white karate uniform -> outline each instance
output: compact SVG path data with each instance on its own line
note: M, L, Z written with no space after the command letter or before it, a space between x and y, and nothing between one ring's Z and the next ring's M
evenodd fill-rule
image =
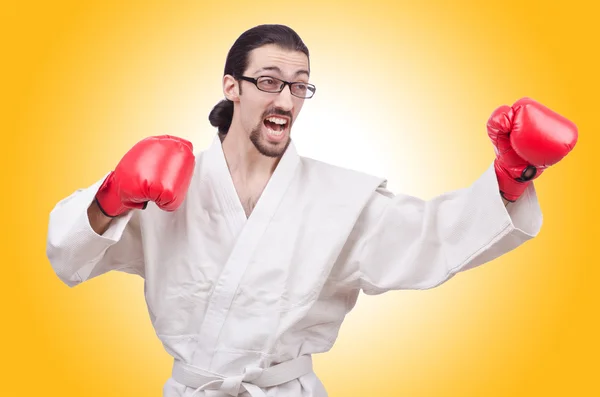
M210 397L236 395L256 397L325 397L327 392L310 365L312 355L330 350L346 314L354 307L359 292L377 294L400 289L430 289L450 279L455 273L483 264L519 246L539 233L543 218L532 183L517 202L505 208L498 191L497 181L492 164L471 186L426 200L387 191L386 180L299 156L292 142L281 160L250 217L246 218L229 173L218 137L209 148L196 154L196 165L192 182L182 206L175 212L164 212L151 202L144 211L137 210L115 219L102 237L91 229L86 212L103 180L60 201L50 214L47 248L48 257L58 277L71 287L112 270L137 274L145 280L145 296L152 323L167 352L174 357L174 370L164 387L163 397Z

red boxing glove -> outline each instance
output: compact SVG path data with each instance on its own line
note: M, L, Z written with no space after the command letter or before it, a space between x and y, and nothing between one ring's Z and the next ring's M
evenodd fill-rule
M177 209L184 199L190 184L194 169L195 161L192 143L182 138L165 135L146 138L135 145L126 153L117 166L106 178L97 193L95 199L102 212L109 217L116 217L132 209L145 209L149 201L155 202L157 206L166 211L173 211Z
M487 123L488 134L495 148L496 154L494 164L502 197L511 202L516 201L523 193L531 181L539 177L548 167L557 163L572 150L578 140L578 131L575 124L544 106L529 98L522 98L511 107L502 105L493 112Z

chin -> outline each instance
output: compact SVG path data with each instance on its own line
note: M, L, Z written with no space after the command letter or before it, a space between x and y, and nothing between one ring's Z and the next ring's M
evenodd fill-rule
M278 158L282 156L285 152L291 141L290 137L287 135L280 140L275 142L268 140L261 136L258 140L254 134L251 138L254 145L261 154L268 157L274 158Z

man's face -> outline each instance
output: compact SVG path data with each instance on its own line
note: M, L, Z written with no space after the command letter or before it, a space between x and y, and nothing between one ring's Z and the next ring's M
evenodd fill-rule
M261 154L271 157L281 157L291 141L291 128L303 105L304 99L292 95L287 85L281 93L272 93L260 91L252 82L242 80L238 82L240 91L238 108L234 111L238 112L242 127L254 145ZM249 65L244 75L245 77L258 78L262 76L268 76L291 82L309 82L309 62L307 57L303 52L284 50L274 45L266 45L251 52L249 58Z

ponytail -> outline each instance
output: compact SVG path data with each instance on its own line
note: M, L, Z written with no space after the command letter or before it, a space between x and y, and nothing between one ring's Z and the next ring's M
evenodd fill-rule
M231 124L233 116L233 112L234 106L232 101L225 99L216 104L212 110L209 115L209 120L212 126L217 127L222 140L227 133Z

